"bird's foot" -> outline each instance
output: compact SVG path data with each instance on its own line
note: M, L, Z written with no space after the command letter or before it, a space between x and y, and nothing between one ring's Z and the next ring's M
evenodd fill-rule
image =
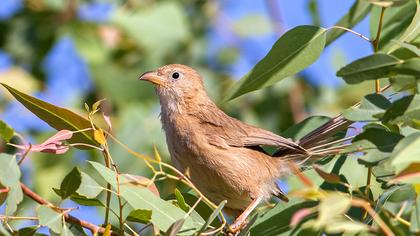
M236 221L231 225L229 225L227 230L226 235L230 236L234 236L238 235L243 228L247 225L247 221L246 220L244 221Z

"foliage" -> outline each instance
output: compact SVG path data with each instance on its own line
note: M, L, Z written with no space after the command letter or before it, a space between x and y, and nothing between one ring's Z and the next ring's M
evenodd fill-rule
M177 62L197 67L208 80L206 85L211 96L218 101L236 100L222 104L229 113L244 120L254 122L280 132L285 136L297 140L330 120L327 116L312 116L293 125L291 112L296 108L295 97L303 90L309 95L302 98L304 105L316 112L324 98L323 92L298 79L304 75L298 74L318 60L343 33L355 35L354 42L372 45L373 52L337 69L337 76L350 86L336 93L349 100L328 104L354 124L348 131L345 138L334 143L341 151L338 156L327 155L308 168L296 169L295 174L284 180L290 188L288 203L278 202L270 209L264 205L251 215L248 224L238 235L408 235L420 233L420 88L420 4L418 0L356 0L348 13L340 18L336 25L328 28L312 25L297 26L282 34L263 58L239 80L224 84L222 68L232 60L229 51L221 52L221 59L215 69L205 69L205 32L215 17L212 12L213 3L198 1L187 3L176 1L157 1L151 4L129 1L120 6L122 1L66 4L66 1L28 1L22 10L22 1L6 1L3 9L0 5L0 43L9 53L0 52L0 79L5 95L1 101L3 108L0 124L0 202L2 206L0 235L33 235L43 233L67 235L82 235L100 233L104 235L201 235L226 234L228 220L222 212L227 201L212 202L195 187L189 179L170 164L158 121L152 89L133 80L142 72L162 64ZM355 32L351 28L370 15L370 37ZM79 213L84 207L100 212L100 219L88 218ZM254 22L249 17L234 28L247 38L246 25ZM34 226L18 225L18 220L34 222ZM267 26L261 17L254 23ZM83 112L80 97L87 101ZM30 40L23 36L35 32ZM267 28L261 27L258 33L263 34ZM26 71L20 65L31 65ZM35 172L32 180L29 172Z

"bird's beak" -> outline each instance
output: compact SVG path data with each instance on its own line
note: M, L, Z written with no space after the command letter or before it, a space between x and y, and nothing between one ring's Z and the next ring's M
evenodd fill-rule
M156 85L164 86L164 82L160 76L159 77L155 71L150 71L143 73L139 78L139 80L148 81Z

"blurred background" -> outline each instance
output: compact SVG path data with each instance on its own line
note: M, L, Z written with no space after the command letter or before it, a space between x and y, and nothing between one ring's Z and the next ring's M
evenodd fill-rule
M342 109L355 103L373 87L362 85L347 87L335 75L337 69L355 59L372 53L370 44L354 35L346 34L327 48L317 62L295 77L286 79L272 87L245 95L227 103L219 103L232 83L248 72L268 52L275 41L286 31L298 25L309 24L327 27L334 25L349 9L354 1L308 0L240 0L215 1L193 0L124 0L119 1L47 0L0 0L0 81L51 103L71 109L85 115L84 103L91 104L100 99L107 99L101 110L110 115L113 125L114 134L127 145L141 153L152 155L155 144L163 157L169 162L164 137L158 117L160 110L152 85L137 81L139 74L166 64L179 63L188 65L198 70L204 77L208 93L227 113L247 122L281 134L286 128L312 114L334 116ZM59 186L64 176L76 165L84 167L87 159L101 161L99 153L73 150L61 156L42 154L32 155L23 163L24 181L42 196L56 202L60 199L50 188ZM0 93L0 117L32 143L40 142L54 132L50 127L29 112L1 88ZM111 145L111 153L121 172L147 176L151 174L142 161L133 157L116 145ZM73 215L100 225L103 219L94 207L82 207ZM369 18L356 25L355 30L369 37ZM163 197L173 194L173 185L165 181L166 186L159 186ZM64 206L72 206L72 202L63 202ZM1 144L0 148L5 149L5 145ZM0 208L0 215L4 209Z

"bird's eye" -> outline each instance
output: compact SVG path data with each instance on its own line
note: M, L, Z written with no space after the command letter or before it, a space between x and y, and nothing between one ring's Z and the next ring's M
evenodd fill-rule
M178 79L180 76L181 75L177 72L172 73L172 76L170 76L174 79Z

